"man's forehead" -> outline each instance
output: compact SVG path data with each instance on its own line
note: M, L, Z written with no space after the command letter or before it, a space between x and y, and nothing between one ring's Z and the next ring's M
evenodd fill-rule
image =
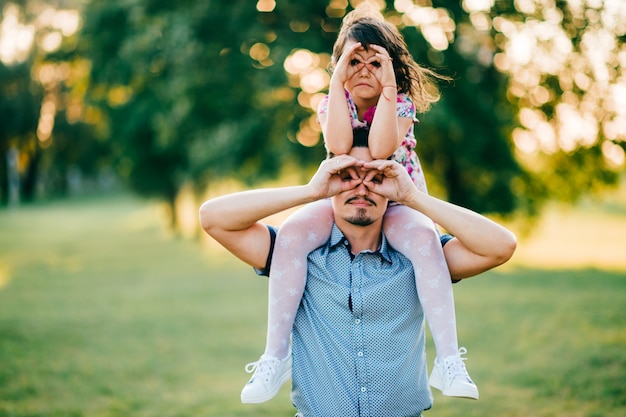
M353 147L350 152L349 155L359 160L365 161L368 162L373 160L373 159L370 152L368 147Z
M357 159L362 161L369 162L373 160L370 152L368 147L353 147L349 155ZM362 167L356 167L356 171L360 178L364 178L367 173L372 169L366 169Z

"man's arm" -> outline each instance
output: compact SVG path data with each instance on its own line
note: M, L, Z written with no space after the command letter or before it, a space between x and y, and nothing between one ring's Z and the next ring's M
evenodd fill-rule
M473 211L436 198L419 191L413 184L405 169L394 161L373 161L364 166L376 169L383 173L384 177L382 182L366 181L366 186L372 191L419 211L433 220L455 237L444 246L444 252L452 278L456 280L473 276L502 264L510 259L517 245L516 237L512 232L495 222Z
M264 268L270 245L270 236L266 226L259 221L274 214L313 200L307 197L307 186L293 186L293 187L253 190L231 194L211 199L203 203L199 213L201 226L207 233L228 250L244 262L256 268Z
M515 235L503 226L475 212L417 191L421 195L409 206L421 212L433 220L455 237L446 244L443 249L451 276L455 280L471 277L498 266L509 260L515 251L517 243Z
M269 216L297 206L332 196L340 192L354 188L358 184L358 180L342 178L339 173L346 168L360 164L353 158L347 155L323 161L313 178L305 185L244 191L211 199L203 203L199 212L200 222L203 229L218 242L241 260L256 268L265 267L270 245L270 236L266 226L259 221Z

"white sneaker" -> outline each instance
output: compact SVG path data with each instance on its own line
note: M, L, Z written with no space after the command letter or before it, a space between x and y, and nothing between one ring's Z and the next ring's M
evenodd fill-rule
M244 387L241 393L241 402L249 404L265 402L273 398L279 391L283 384L291 378L292 358L290 350L287 357L281 360L275 357L269 355L263 354L258 361L247 364L245 368L246 372L250 373L254 372L251 378Z
M468 398L477 400L479 397L478 389L468 374L464 364L465 358L460 357L468 351L463 347L459 349L459 355L451 355L441 360L436 358L432 372L429 378L429 384L433 387L440 390L444 395L449 396Z

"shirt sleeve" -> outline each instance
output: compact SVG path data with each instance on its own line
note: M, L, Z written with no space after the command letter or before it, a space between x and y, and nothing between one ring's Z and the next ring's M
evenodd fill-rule
M440 237L440 241L443 248L448 242L454 238L455 237L449 234L441 234ZM457 280L451 279L452 283L455 284L461 281L460 279Z
M276 239L277 229L276 227L270 225L266 225L270 235L270 247L266 261L265 267L261 269L257 268L254 268L255 272L260 276L264 276L269 277L270 270L272 257Z
M441 234L440 237L440 241L443 248L452 238L453 240L453 236L449 234Z

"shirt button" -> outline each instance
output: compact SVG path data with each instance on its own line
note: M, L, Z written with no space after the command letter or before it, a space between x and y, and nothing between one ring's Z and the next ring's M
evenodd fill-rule
M366 387L362 387L361 390L361 392L366 392L367 390L367 388Z
M361 320L359 319L355 319L355 324L360 324Z
M361 351L360 351L356 354L360 357L364 356L363 355L363 352Z

